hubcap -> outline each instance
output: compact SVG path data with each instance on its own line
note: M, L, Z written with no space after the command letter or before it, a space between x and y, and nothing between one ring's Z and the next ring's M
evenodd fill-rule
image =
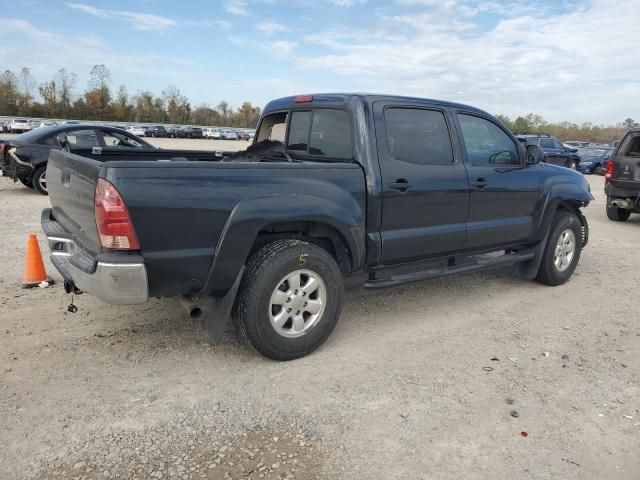
M47 185L46 176L46 172L45 172L38 178L38 182L41 187L44 191L47 191Z
M554 263L557 270L561 272L566 270L571 263L575 254L576 242L576 237L572 229L566 229L560 235L554 254Z
M271 297L269 311L271 324L278 334L289 338L301 336L308 332L320 319L324 311L326 300L326 289L324 281L317 273L306 269L292 272L283 278L278 284Z

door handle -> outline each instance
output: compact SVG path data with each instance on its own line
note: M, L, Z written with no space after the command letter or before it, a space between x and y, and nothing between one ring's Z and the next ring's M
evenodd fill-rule
M389 183L389 188L391 188L399 191L405 193L411 186L406 179L397 179L396 181L390 184Z
M488 182L483 178L479 178L474 182L471 184L478 190L483 190L488 186Z

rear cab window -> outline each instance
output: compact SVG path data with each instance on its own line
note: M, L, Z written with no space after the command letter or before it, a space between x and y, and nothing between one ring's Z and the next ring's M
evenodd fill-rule
M353 149L352 128L351 117L347 111L330 108L312 108L307 110L295 110L291 112L279 112L267 115L263 119L257 135L257 142L268 140L285 143L290 154L297 156L307 156L319 160L323 157L333 160L350 160L354 158Z

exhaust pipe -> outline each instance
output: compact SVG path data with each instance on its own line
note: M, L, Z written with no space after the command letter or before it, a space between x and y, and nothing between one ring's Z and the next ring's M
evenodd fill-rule
M180 296L179 299L180 303L187 312L187 313L191 318L196 319L201 317L203 313L203 309L199 303L198 303L196 298L190 298L186 296Z
M628 199L613 199L610 204L614 207L624 209L632 209L633 207L633 203Z

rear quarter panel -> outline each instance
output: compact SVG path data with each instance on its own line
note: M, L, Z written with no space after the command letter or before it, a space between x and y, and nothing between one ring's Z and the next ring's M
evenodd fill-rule
M364 237L365 193L364 173L358 164L282 163L126 162L110 162L100 174L115 185L127 204L147 267L151 296L170 296L200 292L209 280L221 295L233 282L233 272L241 268L257 233L262 226L277 221L311 220L322 217L328 222L337 222L347 235ZM209 279L216 253L222 247L224 251L221 256L222 268L216 268L215 278Z

